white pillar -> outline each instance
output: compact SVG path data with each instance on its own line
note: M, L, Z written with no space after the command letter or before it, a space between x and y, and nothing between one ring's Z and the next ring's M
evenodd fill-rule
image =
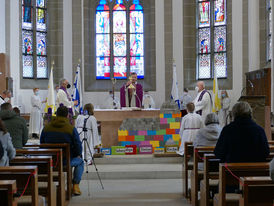
M272 25L272 32L271 30L272 36L271 35L272 39L272 46L271 50L272 48L271 64L271 112L274 112L274 99L273 101L274 95L274 62L273 58L274 54L273 56L274 52L273 46L274 38L274 24L273 17L274 19L273 6L274 5L272 2L272 23L271 21Z
M249 38L248 42L249 48L248 47L249 53L249 71L252 71L260 69L260 34L259 15L259 1L257 0L248 0L248 38Z
M6 33L5 28L6 24L5 23L6 18L5 17L6 13L5 12L5 0L0 0L0 53L5 53L6 51L6 44L5 31Z

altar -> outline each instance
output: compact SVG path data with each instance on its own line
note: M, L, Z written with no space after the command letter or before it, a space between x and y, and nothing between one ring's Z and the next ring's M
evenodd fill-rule
M101 126L101 134L103 147L106 148L118 145L118 130L124 119L131 118L152 118L159 117L160 113L160 109L154 109L144 110L146 109L139 110L135 110L113 109L96 109L94 112L94 116L95 116L98 122L100 122Z

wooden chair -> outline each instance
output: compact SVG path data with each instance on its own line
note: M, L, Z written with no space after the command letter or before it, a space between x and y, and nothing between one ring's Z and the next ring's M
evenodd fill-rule
M218 186L219 170L219 166L220 160L216 158L214 154L205 154L204 157L204 171L203 180L201 180L200 185L200 206L208 206L212 205L212 199L210 199L210 191L216 189Z
M24 195L31 195L31 206L38 206L38 177L37 173L38 171L36 166L10 166L6 167L0 167L0 180L16 180L17 188L17 192L23 193L22 192L28 182ZM18 201L20 202L20 198Z
M257 205L264 206L271 206L273 205L274 195L274 183L270 177L268 176L264 176L266 177L241 177L241 182L242 180L243 185L240 185L241 194L240 199L240 206L253 206Z
M57 196L57 202L59 206L64 206L65 204L65 196L66 198L65 191L65 185L63 169L63 154L61 149L46 149L34 148L30 148L28 149L17 149L16 152L17 155L37 156L52 156L53 162L53 169L54 173L53 180L58 183ZM47 181L47 177L45 174L44 176L40 175L39 178L40 179L44 181Z
M13 194L16 189L16 180L0 180L0 195L1 205L10 206L17 206L17 202L14 197Z
M235 193L226 193L226 187L229 186L238 186L239 184L239 179L236 178L238 177L263 176L269 176L269 163L223 163L219 164L219 193L214 195L214 206L239 205L239 203L240 195ZM231 173L232 171L233 175Z
M72 195L72 170L70 162L71 158L70 151L70 144L66 143L44 143L42 144L27 144L23 147L30 148L36 147L43 148L52 148L50 149L58 148L62 149L63 155L64 160L63 171L66 172L67 182L66 186L67 200L70 200Z
M184 152L183 169L182 179L183 189L183 196L184 194L185 198L189 198L190 196L189 190L188 187L188 175L189 171L193 169L193 161L192 156L193 158L193 153L194 147L192 142L185 142L184 145Z
M38 188L39 195L46 196L48 201L48 206L56 206L56 188L53 182L52 158L51 156L31 156L27 157L23 156L18 156L14 158L14 159L10 161L10 165L13 166L22 166L33 165L38 167ZM41 179L42 178L39 178L40 175L45 175L47 184L43 184L45 182L45 178Z
M199 163L203 163L204 155L209 153L213 153L215 146L211 146L209 147L198 147L194 149L193 156L194 157L193 164L193 169L191 172L191 204L194 206L195 206L199 205L198 198L198 194L200 183L200 182L203 178L203 171L198 168Z

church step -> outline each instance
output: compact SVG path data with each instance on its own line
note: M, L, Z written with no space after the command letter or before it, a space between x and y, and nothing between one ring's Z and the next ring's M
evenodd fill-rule
M104 164L182 164L183 160L183 158L181 157L155 157L152 155L106 155L102 158L95 158L96 165L97 164L99 165Z
M113 165L97 165L98 170L99 174L102 179L181 179L182 177L182 168L181 164L122 164L115 165L111 164ZM89 173L83 175L83 179L98 179L94 166L89 166ZM86 171L86 166L85 169ZM84 173L86 172L85 170Z

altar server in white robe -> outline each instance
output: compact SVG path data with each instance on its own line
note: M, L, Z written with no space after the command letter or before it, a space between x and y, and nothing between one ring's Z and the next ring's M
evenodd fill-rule
M155 107L155 103L152 96L150 95L148 91L146 91L144 92L143 101L143 105L144 109L156 108Z
M47 102L45 101L41 101L40 97L39 96L39 88L34 88L33 91L34 94L31 97L31 104L32 106L30 115L29 130L29 134L31 134L34 138L38 138L41 132L41 131L43 124L41 108L43 103Z
M90 154L89 150L84 142L82 143L83 151L82 156L86 159L88 164L92 164L92 156L95 152L94 147L95 149L95 146L101 145L101 139L98 133L98 127L96 118L94 116L94 106L91 104L86 104L84 107L84 114L79 115L76 120L76 127L80 137L81 142L85 137L90 147L91 154Z
M189 103L186 105L188 114L183 117L181 122L180 133L179 133L181 137L181 144L178 152L177 153L181 155L184 155L184 143L187 142L194 142L197 132L199 129L204 127L204 124L202 118L199 114L194 113L195 107L193 103Z
M229 98L226 90L225 90L221 92L221 110L219 112L220 126L223 127L226 125L227 121L226 122L227 118L227 117L229 113L230 103L231 102Z
M68 108L72 108L73 106L78 104L78 100L72 101L71 97L68 92L67 89L69 89L71 86L68 81L69 80L63 79L60 82L60 88L58 90L56 98L56 103L57 107L59 107L61 103L62 104Z
M212 112L212 98L210 92L205 89L205 85L203 81L198 81L196 86L195 89L198 93L196 98L195 99L193 103L194 103L195 107L195 112L200 115L201 115L203 120L205 120L206 115Z

